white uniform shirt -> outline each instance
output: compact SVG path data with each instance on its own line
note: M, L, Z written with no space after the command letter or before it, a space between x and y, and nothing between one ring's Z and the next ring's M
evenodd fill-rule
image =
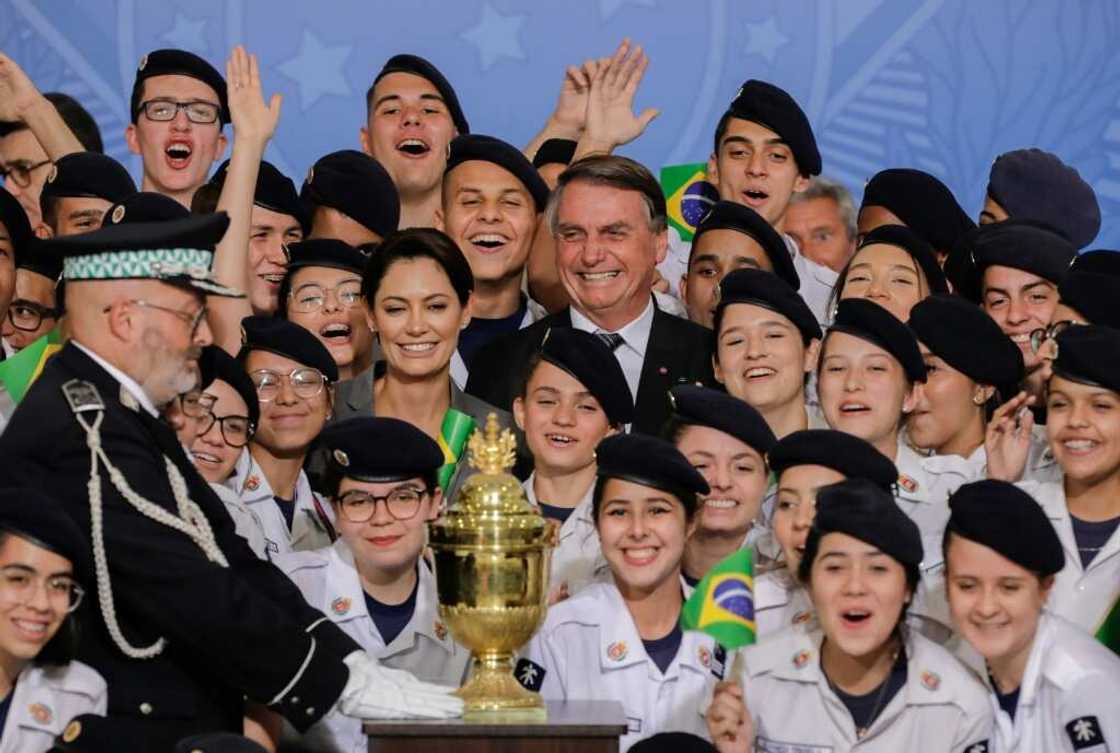
M783 567L759 575L754 581L754 602L756 631L759 641L772 637L793 626L804 626L814 621L814 607L805 589L795 582L793 575L787 568Z
M1050 483L1021 482L1018 486L1033 496L1050 519L1062 544L1065 556L1065 566L1057 576L1047 604L1048 610L1094 634L1120 596L1120 527L1116 530L1090 563L1087 570L1083 568L1067 505L1063 486L1060 482Z
M268 543L264 535L264 527L258 516L244 503L239 495L232 489L222 484L216 483L210 483L211 487L222 502L234 523L235 533L245 539L256 556L263 560L268 560Z
M73 718L85 714L105 715L107 707L107 686L102 677L92 668L78 661L73 661L63 666L28 666L19 674L13 693L7 719L0 733L0 753L43 753L51 748L56 738Z
M232 476L224 484L238 495L241 502L250 512L263 537L268 558L294 551L309 551L331 545L331 537L320 515L326 516L332 529L335 523L331 507L312 491L306 473L301 470L296 484L292 527L290 531L284 516L274 499L274 493L258 463L247 450L239 458Z
M606 580L609 576L609 566L603 554L592 511L593 481L581 500L561 526L559 532L559 540L551 555L549 593L555 592L563 582L568 584L568 592L571 597L592 582ZM535 477L535 471L522 485L529 503L538 505L533 485Z
M821 631L791 629L745 649L744 668L739 678L754 725L756 751L771 753L845 753L856 750L872 753L970 753L978 743L982 752L991 735L992 713L983 685L943 649L912 631L907 640L907 681L872 722L865 737L857 741L855 724L848 710L834 692L820 666Z
M418 579L414 613L404 629L387 646L367 609L365 595L351 552L343 540L339 540L332 546L315 551L288 553L274 558L275 564L291 578L311 606L319 610L383 665L411 672L421 680L458 688L466 676L471 652L455 642L438 616L438 601L435 576L423 560L418 563ZM364 753L369 740L362 734L361 721L333 712L307 733L306 742L316 751Z
M1083 630L1062 619L1043 612L1022 680L1014 721L999 705L993 691L989 696L995 719L992 753L1051 753L1085 751L1096 753L1116 749L1120 741L1120 659Z
M664 674L646 653L639 634L614 582L592 584L575 596L550 608L544 624L523 652L524 658L518 665L519 678L525 684L538 687L545 700L609 700L622 702L630 729L620 740L620 751L624 752L636 742L660 732L678 731L692 733L708 740L706 724L702 715L703 703L713 676L713 664L718 664L714 640L700 632L684 631L678 652Z

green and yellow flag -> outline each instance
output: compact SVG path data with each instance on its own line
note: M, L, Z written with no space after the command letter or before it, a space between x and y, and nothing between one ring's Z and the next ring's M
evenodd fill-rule
M660 174L660 182L666 199L669 222L677 231L683 241L690 241L694 235L696 227L718 199L718 190L706 180L706 162L662 167Z
M0 380L14 403L18 404L22 399L31 385L41 373L47 359L62 348L61 336L56 328L7 359L0 363Z
M753 584L753 565L750 549L740 549L713 567L700 581L682 609L680 624L683 630L699 630L711 636L729 651L754 643L756 639L756 625L754 617Z
M442 490L446 492L462 452L467 443L469 437L475 428L475 420L469 415L455 409L451 408L445 414L437 442L444 455L444 463L438 472L438 482Z
M1108 648L1118 655L1120 655L1120 596L1119 594L1111 609L1099 628L1096 633L1096 639Z

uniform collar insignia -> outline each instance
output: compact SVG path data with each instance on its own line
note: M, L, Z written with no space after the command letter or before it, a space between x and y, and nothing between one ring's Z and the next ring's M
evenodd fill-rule
M609 659L616 662L621 661L626 658L628 652L628 648L625 641L615 641L608 645L607 650L607 655Z
M347 597L336 597L331 603L331 611L338 616L342 616L348 613L351 607L352 603L351 599Z
M53 712L50 707L40 703L34 703L29 706L29 712L31 716L37 723L45 725L50 723L53 719Z

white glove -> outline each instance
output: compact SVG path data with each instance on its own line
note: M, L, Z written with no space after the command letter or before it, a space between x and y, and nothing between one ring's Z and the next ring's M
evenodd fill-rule
M421 681L408 672L383 666L363 651L355 651L344 659L351 673L338 702L338 709L344 715L361 719L421 718L446 719L461 716L463 712L463 700L452 694L454 688Z

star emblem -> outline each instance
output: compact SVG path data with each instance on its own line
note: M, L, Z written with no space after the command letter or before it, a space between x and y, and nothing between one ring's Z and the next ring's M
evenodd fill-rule
M524 60L525 56L520 43L519 32L527 16L516 14L502 15L487 2L483 7L482 17L476 25L464 31L460 36L477 48L481 59L481 66L483 71L487 70L500 60L506 58L517 60Z
M296 56L280 64L277 68L282 74L296 82L299 88L301 108L304 112L313 107L325 95L350 96L352 92L343 70L352 50L352 45L327 46L313 33L305 28L303 32L299 51Z
M766 59L768 63L773 64L780 48L784 46L790 41L788 37L781 33L774 16L770 16L763 22L746 24L746 33L747 39L744 53L748 55L758 55Z
M167 42L169 46L205 55L208 49L205 34L205 28L207 21L204 19L192 20L180 12L176 12L172 27L160 37L161 40Z

